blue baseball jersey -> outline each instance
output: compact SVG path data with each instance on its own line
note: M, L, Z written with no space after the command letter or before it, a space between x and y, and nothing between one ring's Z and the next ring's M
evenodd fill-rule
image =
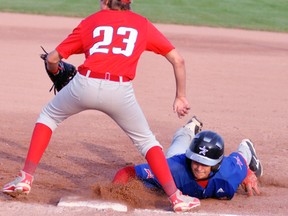
M247 174L247 168L245 159L238 153L234 152L228 156L225 156L222 162L219 170L215 173L211 172L210 175L207 186L204 188L198 184L193 175L190 164L187 160L185 154L177 155L167 159L167 161L177 188L182 191L183 194L187 195L201 199L207 198L232 199L240 184L243 181ZM147 187L152 188L157 188L162 189L162 188L159 182L152 172L148 164L141 164L136 166L135 165L136 174L137 178L141 179Z

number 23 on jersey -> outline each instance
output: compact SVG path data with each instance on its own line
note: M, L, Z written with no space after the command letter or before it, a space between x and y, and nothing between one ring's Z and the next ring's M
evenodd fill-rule
M102 33L104 38L100 41L99 41L92 46L89 51L91 56L95 53L106 53L106 55L109 51L109 49L113 49L111 50L113 54L121 54L127 57L131 56L133 52L137 38L138 33L136 29L125 27L119 27L116 31L116 36L123 36L128 35L127 38L123 38L122 42L125 46L126 45L124 49L119 47L110 47L111 42L112 44L114 30L113 27L109 26L99 26L94 29L93 34L93 38L99 37Z

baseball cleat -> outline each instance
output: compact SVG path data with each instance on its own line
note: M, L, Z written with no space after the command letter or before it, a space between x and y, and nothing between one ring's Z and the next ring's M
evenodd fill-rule
M15 180L5 185L4 184L3 190L2 188L3 193L10 195L14 197L22 194L25 195L29 194L29 193L31 190L32 183L34 178L33 177L33 176L21 170Z
M244 140L241 141L244 142L248 145L248 146L252 155L251 161L249 165L249 168L255 173L256 177L259 177L263 175L263 167L261 163L256 154L256 151L252 142L248 139L244 139Z
M185 126L184 124L184 127L189 129L193 132L194 132L195 135L200 132L201 132L203 125L203 124L200 120L195 117L197 116L193 116L186 124Z
M177 190L174 194L169 197L169 200L172 205L174 212L185 212L190 211L196 207L200 206L200 200L197 198L192 197L181 194L183 193L179 190Z

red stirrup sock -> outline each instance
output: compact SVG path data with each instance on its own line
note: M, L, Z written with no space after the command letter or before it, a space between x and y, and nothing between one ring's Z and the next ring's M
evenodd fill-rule
M136 178L136 172L134 166L128 166L130 167L126 167L122 169L121 169L116 173L112 182L114 184L124 184L124 185L128 183L130 179L132 179Z
M30 175L34 175L34 173L45 150L48 145L49 142L52 134L52 130L47 126L41 123L36 123L32 136L29 149L24 166L23 171L29 173Z
M178 190L177 189L177 188L171 174L167 161L162 150L159 146L155 146L148 150L147 154L146 155L146 159L152 171L156 177L159 181L168 197L169 197Z

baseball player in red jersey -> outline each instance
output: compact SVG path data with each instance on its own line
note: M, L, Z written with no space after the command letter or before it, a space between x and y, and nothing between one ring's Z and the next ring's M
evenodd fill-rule
M15 180L4 186L3 192L12 195L26 194L30 192L35 171L45 150L48 145L53 132L61 122L73 115L83 111L92 109L100 111L111 117L123 130L129 136L133 143L145 158L169 198L174 211L188 211L200 205L200 201L196 198L182 195L182 191L178 190L174 182L160 144L151 131L144 115L135 97L131 81L134 79L139 58L144 51L150 51L163 56L172 64L176 82L176 92L173 108L180 118L187 114L190 108L186 96L186 87L185 66L183 58L179 55L172 44L145 18L135 13L130 10L131 0L99 0L101 10L87 17L74 29L72 33L51 52L47 55L47 68L52 74L57 74L59 61L74 54L85 54L85 61L78 68L78 72L71 82L67 85L44 107L37 120L32 136L29 149L24 166Z

